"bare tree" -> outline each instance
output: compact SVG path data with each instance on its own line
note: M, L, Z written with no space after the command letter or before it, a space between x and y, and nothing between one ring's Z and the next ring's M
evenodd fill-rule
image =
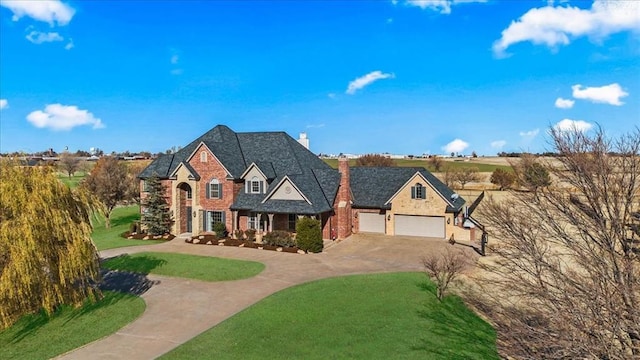
M356 161L356 166L382 167L388 167L395 166L394 161L390 158L382 155L376 154L368 154L358 158Z
M422 259L424 270L427 275L436 285L436 295L439 301L442 301L451 283L455 281L460 274L472 264L469 260L469 256L460 250L452 250L448 248L444 253L433 253L426 256Z
M524 154L520 157L520 161L512 164L516 178L516 180L520 186L523 186L531 191L536 192L540 189L550 185L551 181L548 168L551 167L549 164L543 165L534 155L528 154Z
M472 182L481 180L480 179L479 171L477 167L466 167L454 170L454 180L458 182L463 190L466 184Z
M69 177L73 176L75 172L79 170L81 166L81 160L82 159L66 151L60 155L58 163L59 168L67 173Z
M515 182L516 178L515 174L511 171L504 170L500 168L496 168L492 174L490 180L492 184L498 185L500 190L509 189L514 182Z
M428 162L434 170L434 171L439 172L442 168L444 164L444 160L443 160L439 157L436 155L434 155L430 157Z
M640 358L640 239L635 218L640 210L640 128L615 139L609 139L601 128L592 135L576 130L566 132L551 128L550 133L560 166L544 167L552 175L555 182L534 192L513 192L510 197L499 202L489 199L480 210L480 219L485 223L495 240L489 249L493 254L493 261L484 262L482 268L488 271L479 283L479 288L467 294L467 300L492 321L498 333L498 348L504 356L529 359L534 358L625 359Z
M106 156L99 159L89 175L81 182L81 188L87 191L96 197L102 203L105 216L106 216L105 227L110 229L110 216L114 208L127 197L127 169L125 165L117 160L115 157Z

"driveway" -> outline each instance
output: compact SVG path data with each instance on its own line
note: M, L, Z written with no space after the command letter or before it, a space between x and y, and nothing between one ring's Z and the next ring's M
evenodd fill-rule
M170 252L257 261L266 264L265 270L253 278L235 281L207 282L148 274L148 279L154 284L141 295L148 306L142 316L113 334L62 355L58 359L153 359L167 352L235 314L243 309L284 288L314 280L330 277L353 274L405 271L421 271L420 258L426 254L441 251L451 246L445 240L437 239L356 234L341 242L330 244L323 253L303 255L243 248L186 244L180 237L163 244L114 249L101 252L101 257L110 257L122 254L146 251ZM471 255L476 253L464 247Z

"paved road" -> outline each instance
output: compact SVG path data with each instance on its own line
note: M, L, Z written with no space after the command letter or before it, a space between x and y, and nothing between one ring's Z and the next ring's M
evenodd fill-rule
M327 248L324 253L303 255L253 249L204 245L187 244L178 238L164 244L114 249L101 252L102 257L146 251L171 252L258 261L266 264L266 269L256 277L239 281L208 282L153 275L147 276L153 285L141 295L147 306L142 316L113 334L58 357L60 359L153 359L167 352L269 295L288 287L317 279L352 274L421 270L420 260L425 254L443 250L451 245L442 240L358 234Z

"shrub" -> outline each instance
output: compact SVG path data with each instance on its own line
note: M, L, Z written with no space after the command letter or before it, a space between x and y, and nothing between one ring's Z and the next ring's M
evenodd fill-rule
M256 230L254 229L246 229L244 233L247 241L255 241L256 237Z
M263 238L263 242L265 245L269 245L285 247L291 247L295 246L295 242L293 238L293 234L287 231L280 230L276 230L266 234Z
M140 229L140 225L139 222L135 221L131 223L129 227L129 234L138 233Z
M323 248L322 231L320 221L315 219L305 217L299 220L296 225L296 233L297 231L296 240L297 246L302 250L315 253L321 252Z
M236 239L242 240L244 236L244 231L240 229L236 229L234 232L234 235Z
M217 238L221 238L225 237L227 233L226 226L224 223L220 222L217 222L213 224L213 230L215 233Z

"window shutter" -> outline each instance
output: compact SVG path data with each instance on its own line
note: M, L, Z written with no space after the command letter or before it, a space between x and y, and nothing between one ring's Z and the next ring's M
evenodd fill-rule
M261 180L259 183L260 187L259 185L259 188L260 191L258 192L263 193L264 191L263 187L263 183Z
M206 185L206 198L209 199L210 197L210 189L211 185L212 184L208 183Z
M224 224L226 224L225 216L226 214L223 210L221 213L221 222Z
M417 187L413 186L411 188L411 198L414 199L416 198L416 188Z
M218 185L218 199L222 199L223 194L222 189L223 189L223 185L224 184L220 183Z
M246 180L245 181L245 193L249 193L249 184L250 182Z
M206 211L201 210L200 213L202 220L202 231L207 231L206 222L206 217L207 219L206 212Z
M426 187L422 186L421 198L424 199L426 199Z

